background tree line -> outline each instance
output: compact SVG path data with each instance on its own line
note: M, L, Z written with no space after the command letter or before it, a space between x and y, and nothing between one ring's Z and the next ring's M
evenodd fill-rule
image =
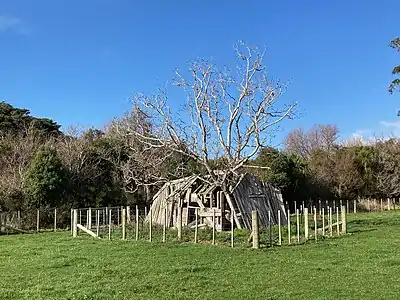
M388 139L376 139L367 143L356 139L345 142L339 142L339 133L337 127L333 125L316 125L308 131L300 129L294 130L286 137L284 149L280 151L272 148L264 148L255 160L256 164L270 167L270 169L257 170L258 174L281 189L285 200L290 202L295 201L347 199L356 199L360 197L373 197L378 198L399 197L400 193L400 148L399 139L394 138Z
M74 132L62 133L58 124L51 120L32 117L26 109L15 108L3 101L0 105L0 204L1 210L23 210L35 208L58 207L86 207L150 203L152 195L166 181L195 173L199 174L204 171L201 165L183 155L174 152L167 156L157 152L165 150L154 148L148 148L134 136L125 134L124 127L138 121L138 116L129 114L113 121L104 130L90 129L80 133ZM308 131L297 129L286 137L284 149L279 149L264 147L250 163L263 168L251 168L247 170L272 183L282 191L285 201L291 202L296 201L340 199L354 199L358 197L400 197L400 147L398 139L376 140L368 144L357 141L342 143L338 142L339 132L334 125L317 125ZM150 128L147 118L139 118L141 122ZM213 162L216 168L223 162L223 158Z
M5 102L0 102L0 210L27 210L37 208L64 207L90 207L148 203L156 190L165 181L183 176L192 172L190 162L177 155L171 155L166 159L160 160L156 149L149 151L134 138L121 134L121 124L128 124L135 116L128 115L112 122L105 130L89 129L82 132L72 129L64 133L60 131L60 125L51 120L30 116L29 110L16 108Z

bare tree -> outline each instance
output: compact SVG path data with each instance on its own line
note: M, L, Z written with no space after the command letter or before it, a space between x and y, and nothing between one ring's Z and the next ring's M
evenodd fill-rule
M355 161L354 153L353 153L346 148L343 148L335 152L335 159L334 168L326 171L333 173L333 188L334 192L338 197L340 199L349 199L354 198L359 190L361 189L363 182L362 174L361 174Z
M393 138L386 141L377 141L375 145L377 152L377 159L378 167L375 174L376 181L377 187L379 191L382 195L392 196L396 196L400 195L400 140Z
M70 177L69 181L76 185L86 184L79 181L82 179L89 179L94 181L109 171L104 166L103 160L110 161L115 161L115 152L119 149L111 147L103 147L95 146L94 141L102 139L104 134L102 131L90 129L86 130L82 128L70 127L66 136L58 140L57 149L63 162L63 164L69 172Z
M138 141L150 149L163 149L164 157L176 153L197 161L207 172L209 180L219 185L223 185L231 177L239 174L241 169L259 150L263 146L268 144L271 133L282 120L293 116L295 104L284 105L277 102L281 95L286 91L287 85L268 77L266 68L263 64L264 53L240 43L235 47L238 63L237 68L234 72L227 69L219 69L211 62L204 60L198 60L190 65L189 73L184 73L177 70L174 84L185 91L187 97L182 111L173 113L168 103L167 93L163 90L152 96L138 94L133 97L133 113L144 115L152 126L150 133L144 128L140 118L136 118L137 123L125 128L127 135L134 135ZM211 162L218 160L224 164L219 164L219 174Z
M187 160L181 153L177 153L166 147L153 147L139 139L136 133L138 130L142 134L151 136L153 131L152 124L148 122L147 117L137 109L133 109L130 113L126 114L122 117L113 121L106 129L106 136L118 142L117 150L118 148L121 154L113 160L114 165L120 170L122 177L125 192L138 195L143 195L145 203L150 201L153 188L156 188L173 178L179 177L184 173L183 166Z
M334 125L316 125L308 131L304 131L303 129L296 129L288 134L285 140L285 145L286 151L294 153L298 155L303 158L308 158L313 155L314 151L322 150L330 152L330 151L334 150L339 134L338 128Z
M6 133L0 133L0 196L5 203L4 204L8 209L15 208L19 208L23 205L22 200L23 191L25 180L26 172L29 166L31 160L40 145L49 145L55 143L52 138L45 139L41 136L33 128L28 127L18 135Z

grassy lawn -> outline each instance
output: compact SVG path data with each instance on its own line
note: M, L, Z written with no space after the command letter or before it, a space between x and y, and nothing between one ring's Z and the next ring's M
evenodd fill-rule
M305 245L276 247L257 251L249 249L187 244L136 242L96 240L85 237L74 239L67 233L48 233L29 235L0 236L0 299L209 299L398 299L400 287L400 246L400 212L393 212L349 215L348 236L315 242L311 241Z

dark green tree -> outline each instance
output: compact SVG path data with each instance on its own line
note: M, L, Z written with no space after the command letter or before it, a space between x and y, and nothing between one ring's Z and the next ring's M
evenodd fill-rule
M307 163L297 155L289 153L281 152L274 148L268 147L264 147L260 152L254 162L255 165L263 167L262 169L251 169L263 180L269 182L281 190L284 199L290 203L297 201L305 201L312 197L310 186L311 185Z
M370 146L366 146L362 145L348 148L347 150L354 153L354 160L358 167L360 173L362 177L362 186L359 192L360 196L367 197L372 197L376 196L377 191L375 175L377 170L378 164L377 159L377 151L376 147Z
M52 207L61 205L63 201L64 190L66 179L66 173L61 161L57 154L56 149L44 146L43 145L36 153L28 169L24 190L27 197L28 203L29 206L39 208L48 206Z
M2 101L0 104L0 132L9 134L25 136L28 131L32 131L37 134L44 136L61 136L60 126L52 120L45 118L37 118L30 115L30 111L27 109L16 108L6 102Z
M400 88L400 78L395 78L391 83L389 86L389 92L392 93L394 92L392 91L399 90ZM391 41L390 46L392 48L399 52L400 52L400 38L396 38ZM392 71L392 74L396 76L400 76L400 65L396 66L395 66Z
M68 198L72 206L79 207L89 207L115 205L121 205L125 204L125 196L122 186L122 177L117 167L115 162L120 161L124 155L123 150L116 140L106 137L102 131L95 129L89 129L80 136L72 137L66 137L60 141L59 150L64 165L68 172L68 181L67 188Z

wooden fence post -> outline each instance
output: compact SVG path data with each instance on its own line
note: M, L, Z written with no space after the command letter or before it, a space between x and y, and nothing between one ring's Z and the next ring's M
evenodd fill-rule
M300 243L300 230L299 215L299 209L296 209L296 217L297 233L297 242Z
M92 216L92 211L90 207L88 210L88 222L87 227L90 231L91 230Z
M316 208L314 211L314 227L315 241L317 241L317 217Z
M383 201L381 197L380 201L381 211L383 211Z
M231 246L233 249L234 245L234 214L233 216L234 212L235 211L231 210L231 214L230 218L231 224Z
M342 228L342 234L346 234L347 232L346 216L346 212L344 207L341 208L341 212Z
M195 228L194 243L197 243L198 241L198 209L196 206L195 211Z
M212 212L212 224L213 222L212 227L212 244L215 245L215 210L213 207Z
M139 212L137 204L136 206L136 218L135 222L136 220L135 233L135 240L138 241L139 235Z
M257 211L252 211L252 232L253 248L255 249L259 249L259 235L258 218Z
M77 237L77 217L78 219L77 209L73 209L73 227L72 225L73 231L73 237Z
M166 233L167 217L167 205L164 210L164 215L163 230L163 236L162 241L165 242L166 242ZM197 219L197 216L196 217Z
M73 236L73 210L71 207L71 233Z
M125 240L126 238L126 209L124 208L122 208L122 240Z
M387 198L387 210L390 211L390 200L391 199Z
M111 236L112 220L112 210L111 207L108 211L108 218L109 216L108 225L109 225L108 228L108 236L109 240L111 240Z
M291 223L290 216L290 211L288 208L287 213L287 218L288 234L288 243L290 246L291 242L291 225L290 221Z
M57 230L57 208L55 208L54 211L54 232L58 231ZM18 217L18 220L20 220L20 217Z
M178 218L177 222L178 224L177 223L178 235L178 241L181 241L182 239L182 207L180 206L177 207L178 211Z
M308 208L305 208L304 211L304 222L305 236L305 240L308 240L309 236L309 232L308 215Z
M340 227L339 222L339 211L337 206L336 208L336 213L337 227L337 233L338 237L340 234L340 230L339 225Z
M99 237L100 223L100 211L98 208L96 211L96 236Z
M281 212L282 211L278 210L278 245L281 245L282 243L281 225Z
M271 248L272 246L272 223L271 212L269 209L268 214L268 218L269 234L269 244Z
M329 207L329 226L330 234L331 238L333 235L333 231L332 220L333 222L332 217L332 207Z
M357 200L354 200L354 214L357 213ZM336 209L338 209L337 207Z
M17 213L18 224L18 228L21 229L21 215L19 209Z
M126 223L129 224L131 223L130 206L126 206Z
M322 235L325 236L325 210L323 207L322 214Z
M41 210L37 209L37 225L36 223L37 227L36 225L37 229L37 232L41 231L40 230L40 211Z
M152 211L150 208L149 215L149 219L148 217L149 221L149 241L152 242Z
M117 207L117 226L121 225L120 224L120 211L121 207Z

